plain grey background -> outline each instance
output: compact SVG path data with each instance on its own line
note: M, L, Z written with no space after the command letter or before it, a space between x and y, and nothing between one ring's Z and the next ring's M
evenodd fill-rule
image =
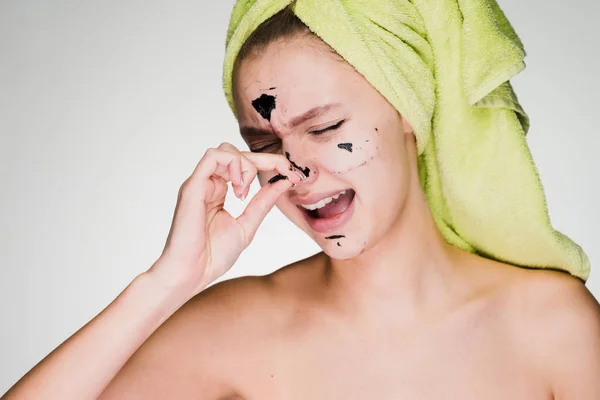
M1 180L0 227L0 394L4 392L31 367L104 308L138 274L147 269L160 254L168 233L179 187L189 175L207 148L227 141L246 149L221 90L221 70L226 29L233 1L143 1L7 0L0 2L0 168ZM528 69L511 81L532 122L528 140L545 187L553 226L571 237L587 251L593 266L587 287L600 299L600 276L595 264L600 259L599 238L600 170L597 153L600 148L600 133L597 127L600 61L597 22L600 6L591 0L570 3L548 0L500 0L500 4L526 45ZM254 242L224 279L242 275L262 275L321 249L275 209L262 225ZM243 204L232 195L225 205L235 216L241 212ZM251 196L259 187L255 181Z

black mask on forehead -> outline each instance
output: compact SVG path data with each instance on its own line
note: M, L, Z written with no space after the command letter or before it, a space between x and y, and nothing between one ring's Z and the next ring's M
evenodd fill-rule
M276 107L276 100L275 102L276 97L271 95L263 94L260 97L252 101L252 105L257 112L265 119L270 122L272 112Z

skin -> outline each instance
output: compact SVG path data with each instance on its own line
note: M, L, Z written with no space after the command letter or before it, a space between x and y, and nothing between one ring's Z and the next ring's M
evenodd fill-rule
M280 154L288 152L297 164L311 168L311 177L279 199L276 206L320 245L324 252L278 271L269 277L277 304L287 304L288 312L272 311L279 322L263 344L258 371L240 373L238 393L247 398L380 398L543 399L571 397L562 387L564 378L549 366L563 362L552 335L539 337L539 324L554 329L562 316L550 317L545 301L559 286L583 302L595 327L590 354L598 356L598 305L577 279L560 272L522 269L469 254L447 244L438 232L418 180L414 134L410 125L358 72L330 52L322 42L308 36L271 44L259 57L243 61L235 78L235 101L241 131L255 134L242 136L251 149L273 144L266 151ZM343 235L342 246L311 230L294 203L295 197L334 189L355 189L355 215L336 235ZM272 87L278 103L267 121L251 107L251 102ZM587 364L588 389L572 389L581 393L600 395L598 384L591 381L600 377L597 360ZM338 104L326 112L295 127L290 121L311 107ZM343 122L338 128L316 135L310 133ZM258 173L262 185L271 175ZM341 143L353 144L353 152L349 152ZM551 301L560 316L558 300Z
M271 184L267 182L288 167L262 168L258 175L261 187L282 190L275 205L320 245L324 251L284 267L267 276L235 278L206 288L203 276L191 292L200 292L184 304L173 293L185 291L164 282L177 271L163 268L181 263L156 264L156 271L136 281L96 319L62 349L27 376L7 398L30 398L177 399L528 399L592 400L600 398L600 306L581 281L563 272L519 268L470 254L448 245L438 232L418 180L416 150L412 128L366 80L314 38L303 36L270 44L259 56L242 61L235 78L235 99L241 131L251 149L274 143L268 151L288 158L301 169L310 168L310 175L304 180L291 176ZM325 234L313 232L294 203L299 196L349 187L356 191L354 215L341 230ZM268 92L278 98L268 120L252 106L251 102ZM291 120L309 109L329 103L340 105L293 128ZM40 396L36 388L56 381L66 388L52 388L62 396ZM343 119L347 122L321 136L310 133L336 124ZM337 147L340 143L353 143L353 152ZM104 389L99 397L89 387ZM222 243L232 246L230 237ZM193 231L181 235L185 240Z
M304 37L273 43L257 57L243 61L235 77L235 102L243 138L251 149L268 147L265 152L285 154L300 168L310 168L310 177L278 199L276 206L320 245L324 251L260 278L241 278L211 287L200 295L193 312L198 322L190 322L188 345L206 358L198 384L214 388L220 398L271 399L423 399L427 398L494 399L590 399L600 397L600 312L596 301L578 279L557 271L528 270L478 257L447 245L436 228L418 180L413 128L367 81L315 39ZM323 234L312 231L293 202L299 196L348 187L356 191L354 216L340 231ZM267 121L251 104L266 92L277 96L277 104ZM315 106L338 104L319 116L294 127L291 120ZM216 353L198 344L198 337L210 337ZM310 134L343 121L340 127L320 135ZM258 172L262 187L275 173ZM341 143L353 143L353 153L337 146ZM567 351L579 337L576 354ZM210 321L199 322L209 314Z
M403 125L412 133L410 126L404 122L390 104L347 64L340 61L325 51L311 51L308 46L294 44L280 52L294 52L294 61L282 62L283 56L270 57L268 65L261 64L262 57L242 64L236 76L236 87L244 89L236 91L235 99L239 122L244 139L251 149L269 147L263 151L282 154L289 153L291 161L304 168L309 168L311 172L306 182L277 203L277 207L295 224L299 226L329 254L338 259L352 259L355 266L370 263L369 257L363 259L355 258L371 244L379 242L395 228L388 221L397 221L407 201L409 178L408 158L403 141ZM355 202L358 212L344 229L355 234L345 235L342 249L323 237L345 232L333 232L329 235L317 234L310 228L293 202L296 196L352 188L356 193ZM271 112L270 120L265 119L251 103L265 94L270 86L277 89L267 92L277 96L277 107ZM326 106L334 104L328 112L292 128L291 119L316 106ZM303 72L298 66L307 66L317 59L327 64L311 68L310 72ZM318 134L310 133L333 126L345 120L339 128ZM353 145L352 153L337 145L349 143ZM263 185L270 177L260 172L259 180ZM385 187L394 181L394 192ZM373 179L374 175L384 179Z

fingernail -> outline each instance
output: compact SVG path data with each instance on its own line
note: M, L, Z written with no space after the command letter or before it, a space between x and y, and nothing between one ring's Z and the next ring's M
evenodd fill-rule
M302 173L299 172L295 170L292 171L302 180L305 180L306 178L306 176Z
M241 198L242 201L245 201L246 195L247 194L243 194Z

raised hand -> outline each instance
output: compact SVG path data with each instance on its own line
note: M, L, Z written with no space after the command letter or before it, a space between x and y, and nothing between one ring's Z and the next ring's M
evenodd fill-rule
M150 273L158 276L167 285L190 291L190 297L196 294L231 268L243 250L251 243L258 228L279 197L293 186L299 184L305 177L290 165L289 161L282 155L245 152L228 143L222 143L219 147L208 149L197 165L193 173L181 186L172 224L164 250L159 258L150 269ZM235 219L223 208L228 188L227 182L231 182L235 195L243 200L259 170L264 171L273 171L286 177L264 186L251 200L242 214Z

